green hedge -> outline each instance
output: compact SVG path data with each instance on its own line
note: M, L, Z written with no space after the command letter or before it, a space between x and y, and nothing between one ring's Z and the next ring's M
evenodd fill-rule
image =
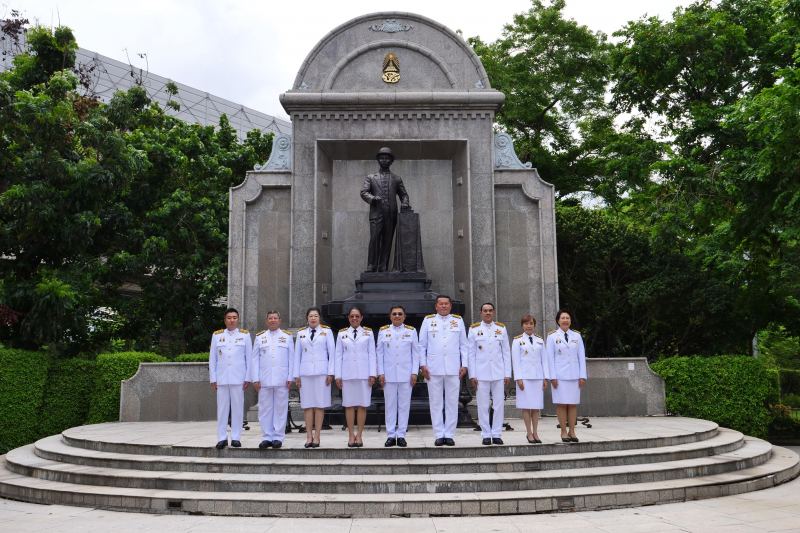
M111 354L102 354L97 357L97 364L96 377L88 417L85 424L94 424L119 420L121 381L132 377L137 371L140 363L147 362L167 362L167 359L154 353L138 352L124 352Z
M41 415L39 436L43 437L60 433L66 429L84 424L88 417L92 393L96 380L97 363L93 361L76 359L54 361L50 366L45 389Z
M784 395L792 394L796 395L800 394L800 370L784 369L779 369L780 379L780 387Z
M775 380L758 360L744 356L718 356L705 358L697 357L675 357L658 361L650 367L665 379L667 410L680 415L714 421L722 427L730 428L752 436L766 438L772 417L767 407L768 401L775 396Z
M27 351L2 349L0 353L0 441L11 449L34 441L38 436L37 428L41 411L44 388L48 373L48 358L46 354ZM6 451L3 447L2 452Z
M771 383L770 387L770 391L767 397L767 401L769 405L778 405L781 401L781 394L780 375L778 370L770 369L766 369L766 371Z
M179 355L175 360L175 362L203 362L207 363L209 360L209 352L204 352L200 353L185 354Z

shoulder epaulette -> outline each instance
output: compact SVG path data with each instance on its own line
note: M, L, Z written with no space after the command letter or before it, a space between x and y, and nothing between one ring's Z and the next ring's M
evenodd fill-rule
M556 332L558 330L553 330L549 332L548 331L548 335L550 335Z
M282 329L281 331L289 335L291 335L291 333L287 330Z
M437 314L432 314L428 315L425 317L426 319L434 317Z
M534 334L534 336L539 337L537 338L543 339L543 337L542 336L538 334Z
M349 329L349 327L344 327L346 328L342 328L339 330L340 332L345 331Z
M516 339L520 338L524 335L521 334L519 335L518 335L515 337L513 338Z
M215 330L214 335L221 334L224 330L225 329L221 329L216 331Z
M577 332L575 333L581 334L580 330L577 330L573 329L572 331Z
M368 327L362 327L362 329L364 329L366 331L372 331L372 329Z
M404 324L405 328L409 329L413 329L411 330L416 329L413 326L407 325Z
M332 329L328 326L324 325L320 325L320 327L327 329Z
M453 317L460 319L462 318L461 316L456 314L452 314Z
M388 324L383 326L379 329L381 330L384 330L390 327L390 324Z
M495 322L496 325L501 327L505 327L505 325L503 323Z
M267 331L268 330L263 330L259 332L255 335L258 336L259 336Z
M242 333L248 334L249 332L248 330L240 329L238 330Z
M476 322L478 323L475 323L471 325L470 324L470 328L474 328L480 325L480 322Z

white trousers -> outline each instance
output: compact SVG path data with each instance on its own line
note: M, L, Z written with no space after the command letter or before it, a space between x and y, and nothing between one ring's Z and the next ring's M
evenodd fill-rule
M243 421L244 391L242 390L243 384L235 385L221 385L217 384L217 391L218 441L228 440L227 428L229 411L231 418L231 440L241 440Z
M262 429L262 441L266 440L273 441L277 440L282 442L285 437L285 432L288 410L289 389L285 385L273 387L264 387L262 386L258 394L258 415L259 423Z
M405 438L408 424L412 387L409 380L402 382L386 382L384 387L385 407L385 419L387 435L388 438Z
M483 381L479 380L476 394L481 432L483 438L500 438L503 427L504 417L504 380L499 380ZM490 419L489 412L490 402L494 410L491 427L489 421Z
M460 383L459 375L431 375L428 385L428 390L431 419L435 438L453 438L457 424ZM443 421L443 407L445 412Z

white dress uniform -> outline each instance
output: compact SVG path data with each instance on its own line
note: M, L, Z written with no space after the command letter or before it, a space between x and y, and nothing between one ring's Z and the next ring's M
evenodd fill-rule
M431 417L435 438L453 438L457 422L460 368L468 366L469 342L461 316L450 314L443 316L437 313L425 317L419 333L420 353L420 366L426 366L429 371L428 389ZM443 407L445 412L445 420L442 416Z
M228 440L227 428L229 411L231 419L231 440L241 441L244 412L244 397L243 384L250 379L252 366L252 342L249 331L237 329L230 331L226 329L215 331L211 341L209 359L209 367L210 383L217 382L217 407L218 441Z
M372 389L369 384L369 377L377 377L377 364L374 337L371 328L359 327L355 329L348 327L339 331L337 339L335 355L335 379L342 379L342 407L368 407L371 403L371 395Z
M493 322L488 324L483 321L470 326L469 337L470 342L469 359L469 376L478 380L476 395L478 406L479 421L483 438L500 438L504 420L504 409L505 393L504 378L511 378L512 364L508 336L504 324ZM491 427L489 421L489 408L491 402L494 412Z
M560 328L549 333L547 338L546 349L548 360L548 379L558 379L558 387L552 387L552 393L553 403L560 404L576 405L580 403L580 389L578 380L587 378L584 343L579 331L570 329L565 332Z
M326 408L331 406L331 386L325 384L328 375L334 375L335 348L334 335L329 326L319 325L313 330L308 326L298 331L295 345L293 378L301 377L300 391L302 408Z
M284 441L288 410L289 390L287 382L293 381L293 364L294 344L292 336L288 331L277 329L275 332L267 330L257 333L253 347L253 382L259 381L261 386L258 396L258 416L260 425L262 429L262 441Z
M382 327L379 332L377 346L378 376L383 375L385 379L384 393L385 401L385 421L388 438L405 438L408 424L411 397L412 393L411 376L419 373L419 343L416 329L412 326L403 324L398 327L391 324Z
M514 338L511 350L514 379L523 381L524 391L516 384L516 406L520 409L544 409L543 388L543 382L549 374L544 340L540 335L534 334L530 336L523 334Z

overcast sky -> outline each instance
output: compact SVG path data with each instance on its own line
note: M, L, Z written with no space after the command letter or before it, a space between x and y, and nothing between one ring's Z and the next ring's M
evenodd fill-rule
M6 9L19 9L28 18L46 25L61 23L72 28L81 47L126 62L126 48L134 65L145 66L136 53L147 53L151 72L177 81L269 114L286 118L277 96L291 87L300 64L316 42L330 30L354 17L373 12L394 10L418 13L438 21L469 37L478 35L487 42L499 38L504 24L511 22L513 15L531 9L531 0L491 0L478 2L461 0L405 0L401 2L350 0L239 1L175 0L97 1L93 0L3 0ZM625 0L567 0L566 15L591 28L611 34L625 24L646 14L669 18L676 6L689 4L684 0L651 0L644 2Z

